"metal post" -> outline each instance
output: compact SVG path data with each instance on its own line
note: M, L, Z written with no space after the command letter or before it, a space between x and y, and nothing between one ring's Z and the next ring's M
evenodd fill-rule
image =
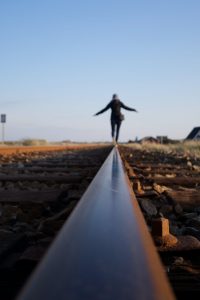
M6 122L6 114L1 114L1 118L2 128L2 142L4 145L5 135L5 129L4 125Z
M2 142L4 145L4 141L5 131L4 123L2 123Z

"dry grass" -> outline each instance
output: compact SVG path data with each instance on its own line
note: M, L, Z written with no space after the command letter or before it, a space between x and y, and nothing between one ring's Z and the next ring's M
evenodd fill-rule
M41 146L48 145L48 142L46 140L42 139L25 139L23 140L22 141L22 145L25 146Z
M14 141L5 141L4 143L0 142L0 146L4 147L7 146L42 146L49 145L48 141L47 141L43 139L22 139L24 140Z
M150 143L146 142L141 144L137 143L128 144L128 147L132 147L133 149L150 151L154 152L171 153L182 155L190 156L194 156L200 158L200 141L187 141L183 142L179 142L174 144L162 144Z

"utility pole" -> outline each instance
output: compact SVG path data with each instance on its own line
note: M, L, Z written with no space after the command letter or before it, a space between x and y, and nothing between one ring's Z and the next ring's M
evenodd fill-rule
M6 114L1 114L1 118L2 128L2 142L4 145L5 137L5 126L4 126L6 122Z

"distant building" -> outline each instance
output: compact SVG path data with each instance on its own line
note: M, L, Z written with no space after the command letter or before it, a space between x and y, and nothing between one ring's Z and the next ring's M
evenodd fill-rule
M197 127L193 128L193 129L186 138L186 139L193 140L200 140L200 127Z
M168 137L169 136L158 136L156 137L159 143L163 144L164 143L168 143L169 142Z
M140 143L147 143L145 142L152 143L158 143L158 140L155 138L151 136L149 136L142 138L140 141Z

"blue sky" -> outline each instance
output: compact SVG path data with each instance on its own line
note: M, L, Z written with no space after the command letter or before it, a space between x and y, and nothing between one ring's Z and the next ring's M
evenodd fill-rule
M121 127L120 140L125 141L146 136L167 135L171 138L183 139L194 126L200 126L200 4L199 0L81 0L0 0L0 113L7 113L6 140L15 140L25 138L43 138L48 140L101 141L110 140L110 111L93 118L93 114L103 108L111 99L113 93L117 93L126 105L137 109L139 113L124 111L125 119Z

